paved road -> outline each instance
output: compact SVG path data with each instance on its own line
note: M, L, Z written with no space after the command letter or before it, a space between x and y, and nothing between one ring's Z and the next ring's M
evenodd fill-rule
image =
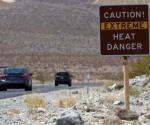
M28 94L33 93L45 93L53 91L65 90L66 88L66 90L77 89L83 88L88 86L91 87L97 87L102 85L94 83L86 84L88 83L84 83L82 84L75 84L71 87L69 87L66 85L60 85L57 87L55 87L55 86L51 84L47 85L49 84L43 85L33 85L33 90L31 91L24 91L24 89L9 89L6 91L0 91L0 99L11 98L11 97L15 97Z

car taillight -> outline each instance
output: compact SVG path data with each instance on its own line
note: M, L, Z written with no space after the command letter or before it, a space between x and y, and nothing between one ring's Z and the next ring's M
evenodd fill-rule
M1 73L0 75L0 79L4 79L6 76L6 74Z
M22 74L21 77L22 78L26 80L28 79L28 78L26 74Z

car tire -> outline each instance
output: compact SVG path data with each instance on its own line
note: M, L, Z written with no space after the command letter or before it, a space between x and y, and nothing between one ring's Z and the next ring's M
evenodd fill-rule
M56 84L55 82L55 86L58 86L57 82Z
M67 85L70 87L73 85L70 83Z
M26 88L25 86L25 91L32 91L32 86L27 86Z
M7 91L7 88L2 87L4 88L2 88L1 86L0 91Z

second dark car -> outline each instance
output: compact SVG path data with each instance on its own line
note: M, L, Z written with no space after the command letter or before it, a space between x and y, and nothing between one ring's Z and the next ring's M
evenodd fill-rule
M60 84L68 84L69 87L70 85L71 87L72 83L71 77L72 77L69 72L57 72L55 75L55 86L58 86Z
M31 91L32 89L32 78L31 80L32 73L29 73L27 69L22 67L5 67L2 71L1 69L0 76L0 89L1 91L5 91L9 88L23 88L27 91Z

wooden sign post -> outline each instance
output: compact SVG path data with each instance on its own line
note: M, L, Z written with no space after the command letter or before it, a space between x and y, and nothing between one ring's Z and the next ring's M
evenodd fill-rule
M126 110L130 110L129 101L130 103L129 94L129 77L128 64L128 57L122 57L124 58L123 63L123 72L124 86L124 98L125 106Z

